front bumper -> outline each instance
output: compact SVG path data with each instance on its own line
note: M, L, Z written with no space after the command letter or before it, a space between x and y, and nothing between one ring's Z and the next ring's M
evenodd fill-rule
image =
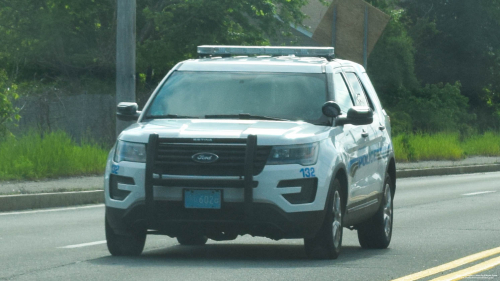
M259 203L252 204L251 217L246 214L248 212L242 203L225 203L220 210L196 209L185 209L182 202L174 201L156 201L152 214L147 211L145 202L138 202L128 209L122 209L106 207L106 219L112 228L119 233L129 233L135 230L146 229L152 230L156 233L163 234L173 237L193 233L210 237L219 237L223 234L230 236L249 234L253 236L261 236L273 239L292 238L309 238L314 236L319 230L324 220L325 211L317 211L293 213L285 213L277 207L271 204Z

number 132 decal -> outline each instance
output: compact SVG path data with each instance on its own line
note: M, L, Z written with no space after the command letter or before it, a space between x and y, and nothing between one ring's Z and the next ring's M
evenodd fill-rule
M306 178L315 177L315 169L313 168L303 168L298 172L302 173L303 177Z

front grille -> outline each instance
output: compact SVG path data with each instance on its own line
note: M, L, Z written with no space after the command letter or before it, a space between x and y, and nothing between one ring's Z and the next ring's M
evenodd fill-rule
M159 138L156 152L153 172L156 174L173 175L217 176L244 176L245 156L246 148L245 139L241 140L230 139L226 140L220 139L210 143L196 143L191 140L183 142L179 139L163 139ZM271 146L257 146L254 158L253 169L253 175L257 175L262 172L272 148ZM198 163L193 160L192 156L199 153L212 153L217 155L219 159L212 163Z

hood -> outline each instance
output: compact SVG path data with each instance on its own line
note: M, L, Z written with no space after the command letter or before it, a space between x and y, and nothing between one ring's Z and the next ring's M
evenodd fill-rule
M185 119L161 119L138 123L132 125L126 129L120 134L119 139L125 141L147 143L150 134L156 133L162 138L246 138L249 134L257 135L257 140L259 145L281 145L298 144L314 142L322 140L328 137L331 127L314 125L306 122L282 121L242 120Z

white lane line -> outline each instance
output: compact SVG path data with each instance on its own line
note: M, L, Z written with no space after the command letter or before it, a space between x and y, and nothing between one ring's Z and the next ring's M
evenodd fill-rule
M494 193L497 191L483 191L481 192L477 192L473 193L461 194L464 196L471 196L490 193Z
M30 211L10 212L0 213L0 216L13 215L29 214L38 213L53 212L62 211L73 210L86 209L102 207L105 205L103 204L97 204L99 205L95 205L78 207L60 208L52 209L34 210Z
M79 248L88 246L92 246L96 245L105 244L106 242L106 240L102 240L104 241L99 241L87 243L72 245L71 245L60 247L57 248L66 249Z

